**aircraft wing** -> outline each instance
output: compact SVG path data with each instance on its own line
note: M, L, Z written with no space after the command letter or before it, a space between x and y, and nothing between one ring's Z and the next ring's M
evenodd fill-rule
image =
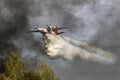
M63 29L67 29L69 27L65 27L61 28L56 28L59 30Z

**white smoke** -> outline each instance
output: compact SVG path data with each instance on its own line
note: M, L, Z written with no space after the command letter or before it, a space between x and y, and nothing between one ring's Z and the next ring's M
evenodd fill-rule
M111 53L98 48L94 47L91 46L86 43L80 41L74 40L64 36L54 35L50 34L46 34L45 39L45 46L47 55L48 55L52 58L60 57L63 58L71 60L72 59L75 57L79 57L79 58L87 61L91 61L96 62L109 64L107 63L113 63L117 60L116 59L115 55Z

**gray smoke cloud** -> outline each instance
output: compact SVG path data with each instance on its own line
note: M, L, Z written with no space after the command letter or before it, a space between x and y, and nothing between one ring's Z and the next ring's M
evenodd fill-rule
M60 78L62 80L81 80L79 79L86 80L97 80L101 79L106 80L118 80L119 78L120 71L119 70L120 64L118 60L117 64L106 66L108 65L102 65L84 62L76 58L74 61L67 61L60 59L52 60L41 54L44 53L44 48L43 39L41 35L37 33L30 34L26 32L29 31L27 30L34 28L37 24L42 27L43 27L47 24L52 24L53 26L68 27L70 28L62 35L64 35L73 39L75 39L83 41L91 44L95 46L114 53L118 55L118 59L120 55L120 53L119 49L120 45L119 41L120 41L119 29L120 29L119 25L120 19L119 20L120 8L120 1L118 0L0 0L0 49L1 55L0 53L0 58L4 58L7 51L12 48L13 49L19 52L22 58L28 62L28 65L37 65L41 59L42 59L46 60L47 64L53 69Z
M0 3L0 39L1 37L0 42L0 49L1 55L0 53L0 58L3 59L7 58L7 53L12 50L17 51L21 56L21 57L25 58L23 57L28 57L29 60L29 56L32 56L31 57L36 54L32 54L33 53L32 49L34 48L36 52L37 51L39 50L39 53L43 48L41 47L40 50L39 49L35 49L35 47L31 48L33 47L32 46L36 45L37 47L39 47L42 45L39 45L37 46L38 42L34 40L32 35L28 35L29 25L29 21L28 17L31 11L30 12L30 7L33 3L32 4L32 0L25 0L27 1L21 0L1 0ZM32 55L27 55L30 54L29 52L31 52L31 54Z
M4 51L3 52L9 48L13 46L14 46L11 42L11 40L10 39L14 37L16 38L20 35L23 35L24 32L28 23L27 15L29 14L28 5L30 5L26 2L28 1L18 0L10 0L12 1L6 0L1 0L0 3L0 38L1 36L0 43L0 49L1 49L0 51Z

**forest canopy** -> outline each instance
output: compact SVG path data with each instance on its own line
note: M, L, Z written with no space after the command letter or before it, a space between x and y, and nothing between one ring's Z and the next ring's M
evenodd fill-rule
M4 72L0 73L0 80L59 80L55 75L53 71L48 67L44 61L41 62L37 71L37 72L32 71L28 71L25 67L25 63L21 60L18 54L14 52L10 52L9 59L6 61L5 61L3 65L4 65Z

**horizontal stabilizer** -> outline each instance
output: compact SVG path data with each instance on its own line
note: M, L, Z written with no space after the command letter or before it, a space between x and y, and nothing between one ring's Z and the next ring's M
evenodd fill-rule
M69 27L65 27L61 28L58 28L58 30L63 29L67 29Z
M66 32L60 32L57 34L62 34Z

